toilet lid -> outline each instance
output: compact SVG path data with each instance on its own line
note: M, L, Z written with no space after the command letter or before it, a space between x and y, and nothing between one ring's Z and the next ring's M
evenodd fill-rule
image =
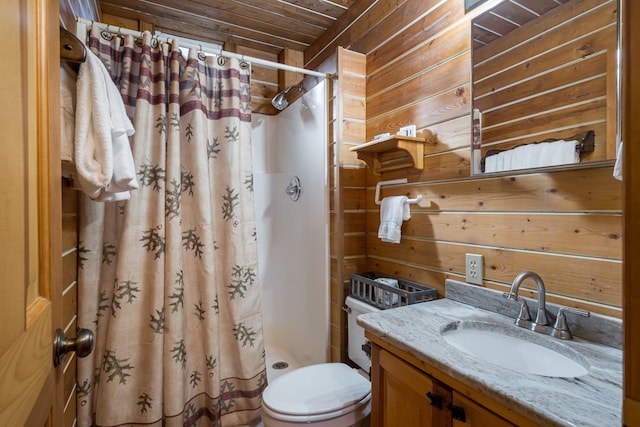
M263 403L276 412L293 415L312 415L335 411L350 406L363 399L371 390L371 384L354 369L343 363L324 363L296 369L277 378L267 386L263 394Z

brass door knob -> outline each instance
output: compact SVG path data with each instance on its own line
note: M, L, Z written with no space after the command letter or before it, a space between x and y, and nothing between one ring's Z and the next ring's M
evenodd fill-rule
M67 352L75 351L78 357L85 357L90 354L94 346L94 333L88 329L79 329L76 338L67 338L62 329L57 329L54 342L54 365L55 367L59 366Z

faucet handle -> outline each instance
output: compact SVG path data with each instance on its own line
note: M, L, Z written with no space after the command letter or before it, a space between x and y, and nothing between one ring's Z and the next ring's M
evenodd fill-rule
M518 320L523 320L530 321L531 317L526 300L520 298L520 311L518 316Z
M567 325L566 320L565 312L583 316L584 317L590 317L590 312L584 310L568 307L560 307L557 315L556 319L551 335L557 338L564 339L572 339L573 337Z
M590 317L590 312L585 310L569 307L560 307L558 311L558 315L559 317L562 313L564 316L564 312L566 312L578 315L585 317Z
M520 310L515 322L516 325L526 327L531 320L531 316L529 310L526 300L511 292L504 292L503 297L508 300L514 301L520 304Z

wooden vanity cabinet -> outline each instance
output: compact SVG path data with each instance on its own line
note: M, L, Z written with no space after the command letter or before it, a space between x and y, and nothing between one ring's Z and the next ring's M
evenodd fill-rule
M372 404L371 427L508 427L517 425L508 421L444 383L373 342L372 349Z
M451 402L451 389L433 379L389 352L374 345L372 349L372 412L371 427L412 427L451 426L450 412L444 410Z
M453 427L466 427L470 426L477 427L505 427L516 426L513 424L472 400L461 394L455 391L454 390L452 401L454 407L461 408L465 414L465 421L453 419Z

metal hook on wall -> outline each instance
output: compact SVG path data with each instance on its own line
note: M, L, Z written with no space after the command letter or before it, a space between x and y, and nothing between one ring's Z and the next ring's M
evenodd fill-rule
M290 183L286 188L286 193L290 196L291 200L296 201L299 199L301 192L301 187L300 180L298 176L293 176L290 181Z

